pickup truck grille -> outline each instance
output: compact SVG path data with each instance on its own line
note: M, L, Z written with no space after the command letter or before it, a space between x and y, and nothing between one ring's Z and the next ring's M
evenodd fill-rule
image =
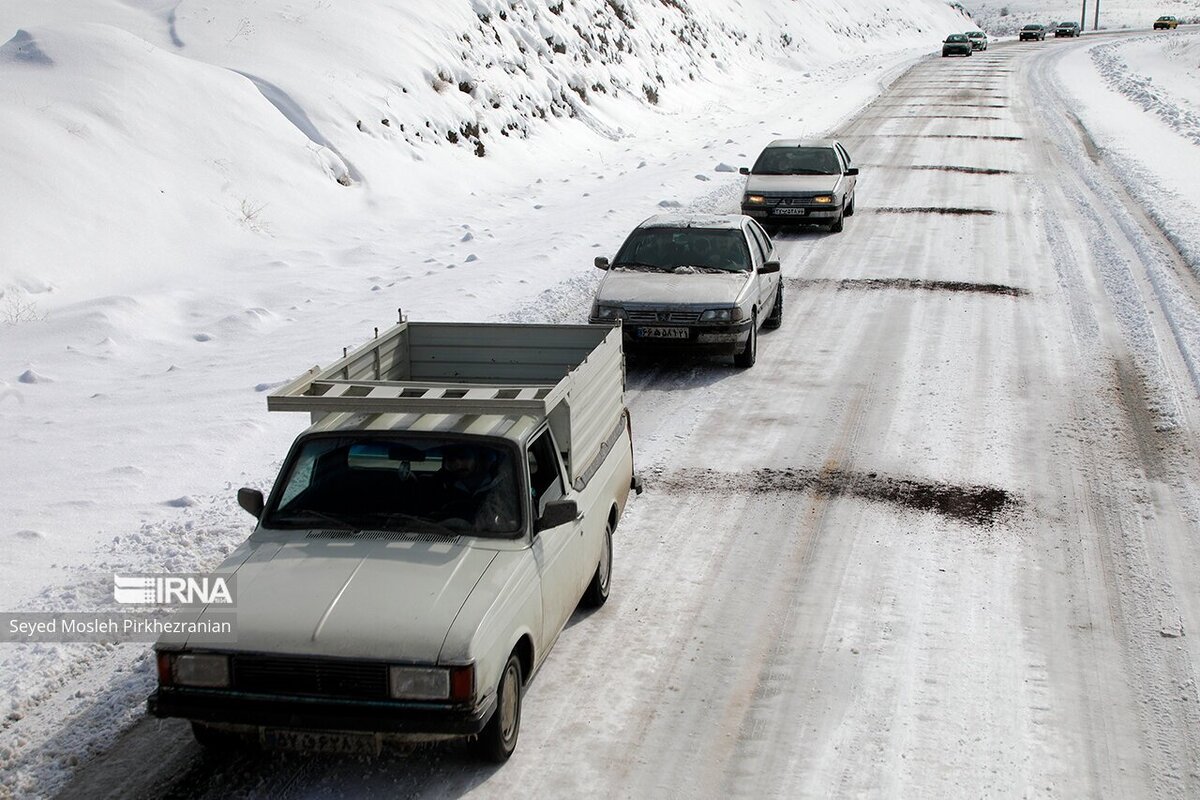
M688 325L698 323L702 311L641 309L629 309L627 313L627 322L644 325L663 324L683 324Z
M388 695L388 681L387 666L381 663L347 661L332 659L247 655L235 655L232 660L232 687L237 690L270 694L375 699L386 699Z

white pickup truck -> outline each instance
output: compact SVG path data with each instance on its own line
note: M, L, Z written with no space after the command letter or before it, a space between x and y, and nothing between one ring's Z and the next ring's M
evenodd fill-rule
M224 646L166 637L156 644L159 686L147 703L152 715L190 719L198 741L213 747L255 742L268 747L376 753L386 740L468 737L479 755L494 762L507 759L517 743L523 690L579 604L601 606L610 592L613 533L635 484L620 326L400 323L324 370L316 368L268 396L268 409L310 412L312 425L296 439L268 498L255 489L240 489L238 502L259 520L253 534L216 570L235 579L236 642ZM220 610L210 606L191 617L196 624Z

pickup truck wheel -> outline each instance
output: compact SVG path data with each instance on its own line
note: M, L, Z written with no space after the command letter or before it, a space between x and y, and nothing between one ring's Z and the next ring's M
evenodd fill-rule
M750 333L745 348L741 352L734 355L734 365L741 368L749 368L753 366L756 360L757 340L757 331L758 327L757 318L757 311L753 311L750 329Z
M763 327L772 330L779 328L782 324L783 310L783 285L781 280L778 286L775 300L770 313L764 321Z
M605 529L604 543L596 571L583 597L583 605L590 608L598 608L606 603L610 590L612 559L612 526L610 522Z
M236 750L245 749L248 742L247 738L237 733L219 729L203 723L192 721L191 726L193 735L197 742L207 750L223 753L231 753Z
M475 754L482 760L494 763L502 763L508 760L515 749L519 733L523 682L520 662L515 652L510 655L501 676L497 690L497 706L491 718L473 743Z

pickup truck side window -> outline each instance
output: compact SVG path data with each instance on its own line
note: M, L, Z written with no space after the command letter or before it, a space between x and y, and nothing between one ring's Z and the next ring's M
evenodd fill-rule
M536 516L541 515L547 502L564 497L564 487L555 445L549 430L542 432L529 447L527 457L529 468L532 505Z

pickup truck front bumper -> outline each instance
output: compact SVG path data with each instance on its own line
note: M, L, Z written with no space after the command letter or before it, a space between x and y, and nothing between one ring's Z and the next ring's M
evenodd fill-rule
M405 734L465 736L480 733L495 709L495 695L474 708L424 703L256 694L225 690L171 687L161 687L147 699L149 713L158 718L178 717L201 722L251 726L265 728L353 731Z

